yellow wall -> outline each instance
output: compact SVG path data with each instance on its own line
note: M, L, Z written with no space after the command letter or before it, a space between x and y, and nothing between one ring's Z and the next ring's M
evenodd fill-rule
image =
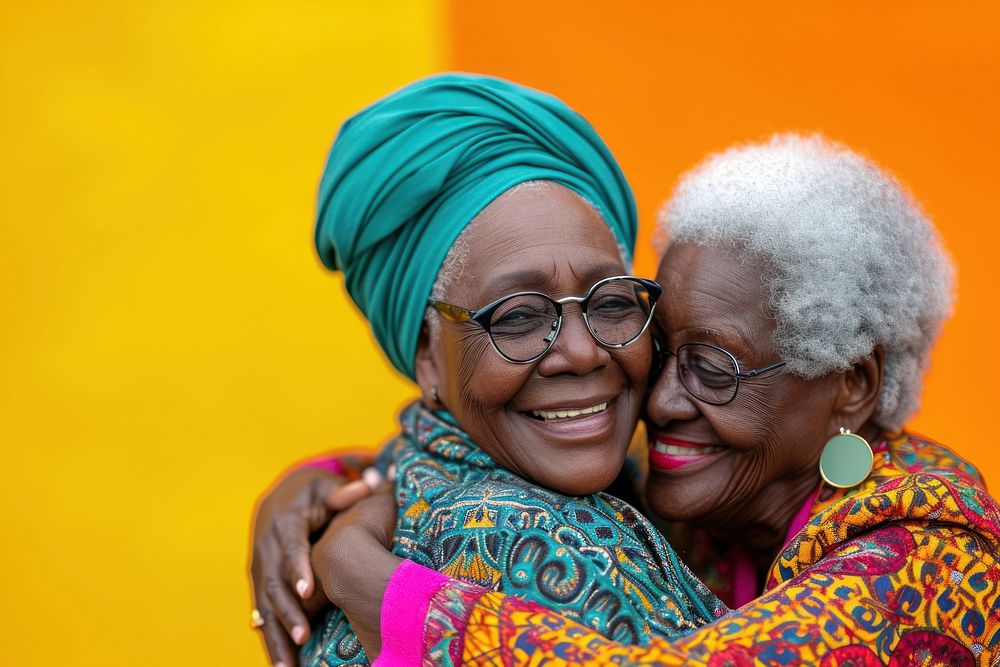
M245 571L247 528L254 498L285 464L338 442L374 444L392 432L394 410L412 391L383 364L358 317L350 315L338 278L320 269L310 244L315 187L330 142L344 116L402 83L440 68L440 8L435 0L188 3L145 0L141 2L21 2L0 7L0 448L0 665L264 665L263 653L247 623L249 603Z

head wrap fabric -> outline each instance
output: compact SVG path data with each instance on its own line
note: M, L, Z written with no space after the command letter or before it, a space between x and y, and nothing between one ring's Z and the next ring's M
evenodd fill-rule
M373 333L395 368L414 380L414 356L428 298L445 257L459 234L478 213L503 192L525 181L550 180L573 190L595 206L630 257L633 250L637 224L633 195L613 156L591 126L581 116L552 96L501 79L463 74L441 74L415 82L362 110L344 123L331 150L320 184L315 243L324 265L345 273L347 291L372 325Z

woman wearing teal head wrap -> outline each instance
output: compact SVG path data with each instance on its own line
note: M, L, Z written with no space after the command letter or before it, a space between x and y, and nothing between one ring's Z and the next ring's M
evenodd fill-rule
M636 212L631 190L612 155L590 124L555 97L502 80L483 76L449 74L422 79L369 106L345 122L331 151L320 185L316 238L317 250L326 267L344 271L348 291L368 320L377 339L395 368L414 380L414 355L430 289L451 246L468 223L497 196L522 182L540 180L560 183L595 206L630 257L636 237Z
M382 471L396 464L398 509L393 552L427 567L553 606L619 640L641 642L654 630L671 637L690 630L722 613L723 607L686 569L653 526L624 501L602 494L620 472L638 419L650 367L652 343L646 331L661 288L653 282L624 275L636 232L634 202L618 165L590 125L556 98L503 81L479 76L445 75L420 81L372 105L346 122L331 152L320 190L317 247L326 265L345 271L347 286L395 367L419 383L422 399L402 411L401 434L379 459ZM366 657L344 613L335 609L303 650L302 662L311 665L365 664Z

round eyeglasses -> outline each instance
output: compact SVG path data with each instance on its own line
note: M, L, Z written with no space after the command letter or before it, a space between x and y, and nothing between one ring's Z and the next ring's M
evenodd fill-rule
M657 354L660 359L661 369L666 368L668 355L677 357L677 373L682 385L695 398L711 405L723 405L732 401L737 394L741 380L748 380L784 366L786 362L782 361L760 368L747 371L741 371L737 360L733 354L723 348L705 343L693 343L681 345L675 352L664 349L657 343Z
M654 281L630 276L617 276L604 279L594 284L584 296L554 299L541 292L520 292L503 297L475 312L430 298L427 303L451 322L474 322L487 332L495 350L504 358L512 363L525 364L537 361L551 349L561 329L563 317L563 303L578 303L587 329L598 343L607 348L623 348L638 339L649 325L656 302L663 289Z

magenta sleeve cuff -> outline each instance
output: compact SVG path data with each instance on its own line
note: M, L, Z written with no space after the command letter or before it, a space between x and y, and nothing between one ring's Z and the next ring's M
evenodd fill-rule
M392 667L422 664L425 624L430 602L439 589L450 581L447 576L405 559L395 570L388 583L384 596L381 611L381 628L382 646L380 654L373 664L377 667Z
M346 472L343 464L337 458L329 456L322 456L306 460L298 466L302 468L317 468L322 469L337 475L344 476Z

